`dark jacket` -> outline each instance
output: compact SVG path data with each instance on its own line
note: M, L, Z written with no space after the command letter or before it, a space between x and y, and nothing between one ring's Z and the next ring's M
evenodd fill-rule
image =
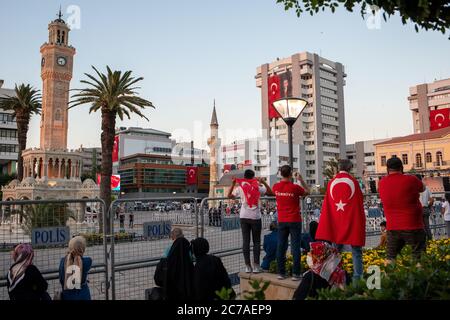
M33 265L29 265L25 271L24 277L9 294L10 300L49 300L50 298L47 292L48 285L46 280L45 280L40 272L37 267ZM8 278L7 281L7 288L9 289L11 285Z
M232 288L228 274L220 258L208 254L197 258L194 268L193 279L193 286L194 298L195 300L204 301L218 300L221 298L215 293L225 287L228 289Z
M329 282L324 279L310 270L305 272L301 281L293 296L293 300L304 300L308 297L316 298L318 294L318 289L330 288Z
M263 247L263 248L266 253L265 257L263 259L261 266L261 268L265 270L269 270L270 266L270 263L275 260L276 260L276 256L278 239L278 232L279 231L275 230L270 233L264 236Z
M81 285L81 289L64 290L64 281L65 277L64 272L65 257L61 259L59 269L59 279L63 290L62 293L62 300L91 300L90 290L87 283L87 279L88 273L92 265L92 259L89 257L82 257L83 264L82 273Z

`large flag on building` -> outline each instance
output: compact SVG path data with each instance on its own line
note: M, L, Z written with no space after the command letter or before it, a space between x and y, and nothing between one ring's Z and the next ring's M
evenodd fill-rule
M338 173L334 179L328 184L327 191L322 207L318 228L316 235L316 240L326 240L338 244L343 244L357 246L365 246L365 224L366 220L363 202L363 196L358 183L352 176L346 173Z
M255 179L236 179L236 181L241 188L243 192L248 205L251 208L258 205L259 197L260 199L259 185L258 181Z
M272 105L272 103L280 98L280 80L279 76L275 75L268 77L268 93L269 115L269 120L271 120L274 118L278 118L280 117L278 113Z
M197 184L197 176L198 168L196 167L187 167L187 179L186 183L189 185L192 185Z
M114 142L112 154L112 161L113 163L119 161L119 137L117 134L114 139Z
M440 129L445 128L450 126L450 108L445 108L447 109L434 110L430 110L430 129L431 131Z
M225 174L231 171L232 169L232 165L230 164L225 164L223 168L223 173Z

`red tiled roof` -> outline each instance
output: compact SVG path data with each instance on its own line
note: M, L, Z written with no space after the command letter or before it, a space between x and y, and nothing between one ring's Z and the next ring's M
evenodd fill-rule
M448 135L450 135L450 127L446 127L446 128L441 129L424 133L413 134L411 135L400 137L396 137L389 140L374 144L377 145L381 145L397 143L409 142L413 141L424 140L435 139L444 137Z

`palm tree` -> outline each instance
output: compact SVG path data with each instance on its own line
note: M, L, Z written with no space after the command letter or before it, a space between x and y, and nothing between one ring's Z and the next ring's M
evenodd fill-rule
M130 113L134 113L147 120L149 119L143 115L140 109L147 107L154 107L150 101L140 98L135 90L140 87L133 86L144 78L135 78L131 76L132 71L127 71L123 73L120 71L112 71L107 65L107 74L100 73L95 67L91 67L96 71L97 78L89 74L84 74L91 80L83 80L80 82L90 87L83 89L74 89L79 92L73 95L70 108L84 104L90 104L89 113L101 110L102 124L101 142L102 148L101 175L100 192L100 198L104 200L106 205L106 211L109 207L111 202L111 192L112 154L115 134L116 120L117 115L122 121L125 114L130 120ZM100 230L103 230L103 220L101 215L99 215ZM107 227L108 231L110 225L108 216Z
M40 114L42 106L41 103L41 96L38 91L28 84L20 84L19 86L15 85L15 96L11 96L5 95L5 97L0 97L0 109L9 110L13 111L13 115L16 119L18 132L18 141L19 147L17 169L17 179L22 182L23 176L23 166L22 151L26 148L27 134L29 128L29 124L32 114Z

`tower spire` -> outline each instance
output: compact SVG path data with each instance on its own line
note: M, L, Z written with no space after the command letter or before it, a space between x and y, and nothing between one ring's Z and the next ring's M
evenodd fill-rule
M58 19L61 19L62 18L61 5L60 6L58 15Z
M218 122L217 117L215 105L215 100L214 98L213 107L213 111L210 125L213 126L213 125L218 126Z

